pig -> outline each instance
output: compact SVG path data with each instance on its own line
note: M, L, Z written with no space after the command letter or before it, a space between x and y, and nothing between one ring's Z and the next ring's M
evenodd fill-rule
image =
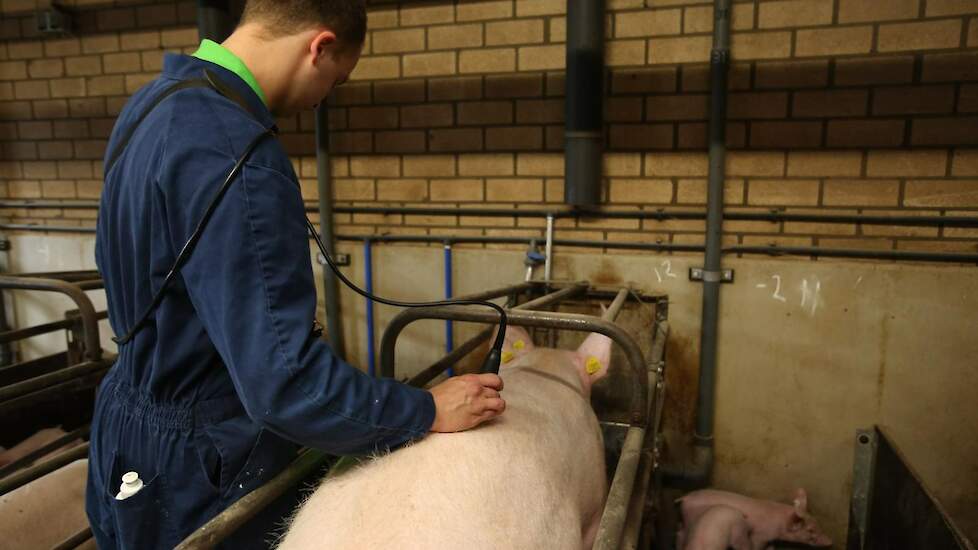
M807 511L807 494L804 489L797 489L792 506L772 501L760 500L729 492L707 489L690 493L676 501L680 508L685 529L695 524L707 511L716 506L725 506L733 508L743 513L749 526L751 546L754 550L763 550L774 540L798 543L821 547L831 546L832 542L820 529L815 519Z
M684 534L677 542L677 549L682 550L726 550L730 548L737 550L754 550L750 539L751 531L744 514L740 511L729 506L719 505L708 509L693 524L687 525L688 534Z
M39 430L29 437L8 450L0 452L0 467L3 467L43 446L52 442L66 434L60 427L47 428ZM78 445L83 442L79 440L75 442L70 443L45 456L50 456Z
M505 414L470 431L455 433L432 433L423 439L323 482L299 509L279 544L279 550L323 548L334 550L374 548L487 550L491 549L592 548L606 495L603 443L598 421L589 401L591 385L607 374L612 342L600 334L590 334L576 351L536 348L524 330L510 327L506 332L500 376L504 381Z
M10 492L0 497L0 539L4 548L52 548L88 526L88 522L85 510L85 494L88 465L88 459L83 459L71 463Z

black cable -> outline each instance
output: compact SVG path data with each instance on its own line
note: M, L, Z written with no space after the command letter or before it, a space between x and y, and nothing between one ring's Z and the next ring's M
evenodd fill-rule
M345 277L333 261L330 254L311 221L306 217L307 228L318 246L326 262L338 278L346 285L357 293L365 298L387 305L404 308L423 307L436 307L462 305L481 305L490 307L496 310L500 317L500 325L492 348L483 363L480 372L498 374L507 323L507 316L503 307L489 301L469 300L456 300L425 302L405 302L380 298L361 289Z

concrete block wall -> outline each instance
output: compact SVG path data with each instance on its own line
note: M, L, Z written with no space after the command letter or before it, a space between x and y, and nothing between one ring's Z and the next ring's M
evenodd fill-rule
M755 0L734 2L728 140L731 149L726 194L731 209L890 214L969 214L978 209L978 6L964 0L839 0ZM565 2L561 0L459 1L370 3L369 38L353 81L337 90L329 102L335 197L339 204L534 207L563 202L563 157ZM97 199L105 141L127 96L158 73L164 51L191 51L197 43L193 2L75 0L77 33L73 37L52 39L36 36L30 11L42 1L5 1L0 34L0 192L11 198ZM712 9L710 0L609 0L607 20L606 149L602 198L607 205L626 208L697 207L705 203L708 70ZM976 230L789 223L728 222L725 229L727 243L975 252L978 248ZM505 218L339 215L339 233L541 236L542 221ZM693 244L703 242L701 221L565 220L558 227L560 238ZM307 200L317 199L312 113L279 120ZM92 226L94 211L2 210L3 219L17 222Z

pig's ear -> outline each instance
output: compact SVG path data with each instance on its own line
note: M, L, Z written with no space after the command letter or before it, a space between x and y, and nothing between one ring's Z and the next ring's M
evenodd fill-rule
M518 357L532 350L534 346L531 338L524 328L515 326L508 325L505 333L502 354L502 361L503 365L510 363ZM498 331L498 327L493 333L490 342L494 341Z
M807 493L802 487L796 490L793 502L794 506L795 514L800 517L803 517L807 515Z
M576 352L582 364L589 379L593 382L605 376L609 366L611 355L611 346L612 342L610 338L604 335L597 333L591 333L580 346Z

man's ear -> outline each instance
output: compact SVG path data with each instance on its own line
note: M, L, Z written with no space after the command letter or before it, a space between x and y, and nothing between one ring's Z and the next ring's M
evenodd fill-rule
M310 52L314 57L317 62L321 60L335 48L338 40L336 35L332 30L325 29L318 32L310 43Z

